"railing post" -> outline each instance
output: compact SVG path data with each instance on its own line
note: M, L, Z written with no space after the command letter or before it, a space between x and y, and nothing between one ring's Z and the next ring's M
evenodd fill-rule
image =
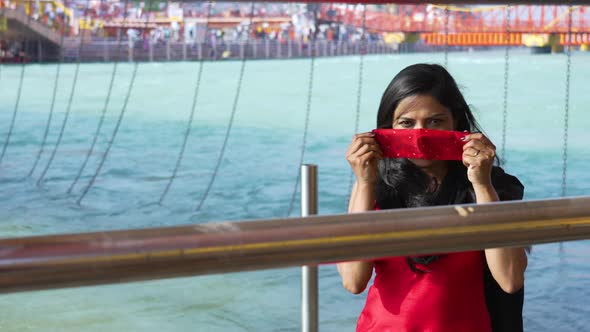
M40 63L42 62L42 56L43 58L42 51L42 44L40 40L37 40L37 62Z
M149 50L149 61L152 62L154 61L153 55L154 57L153 48L153 44L151 39L150 38L148 42Z
M169 61L171 60L170 40L168 40L170 39L166 40L166 60Z
M109 46L107 40L109 40L105 38L102 42L103 44L103 61L105 61L105 62L109 60L108 52L109 50Z
M317 266L302 266L302 295L301 299L302 303L301 332L318 332L318 271ZM301 167L301 216L303 217L317 214L318 208L317 165L303 164Z

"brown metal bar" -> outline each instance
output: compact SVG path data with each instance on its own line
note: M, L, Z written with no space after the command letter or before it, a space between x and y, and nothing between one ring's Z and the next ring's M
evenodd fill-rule
M4 239L0 240L0 293L177 277L285 267L392 256L472 250L504 246L523 246L542 243L590 238L590 196L549 200L383 211L353 214L243 222L231 222L160 228Z

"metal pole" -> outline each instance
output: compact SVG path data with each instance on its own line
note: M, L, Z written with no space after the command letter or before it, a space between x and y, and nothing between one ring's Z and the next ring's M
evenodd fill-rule
M153 54L154 56L153 51L153 44L151 38L148 43L149 47L149 61L152 62L154 61Z
M42 62L42 44L40 40L37 40L37 62Z
M171 60L170 45L170 40L166 40L166 60L169 61Z
M302 311L301 322L302 332L318 332L318 270L317 266L302 266L302 290L301 295ZM301 167L301 216L304 217L317 214L318 208L317 165L303 164Z
M0 294L11 292L116 283L274 268L295 267L385 257L468 251L502 247L520 247L543 243L590 239L590 196L533 201L511 202L375 211L351 214L316 216L270 220L223 222L194 225L70 234L0 239Z

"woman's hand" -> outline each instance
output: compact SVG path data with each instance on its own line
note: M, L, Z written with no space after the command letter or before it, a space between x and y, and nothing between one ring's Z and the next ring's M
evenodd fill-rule
M361 133L355 135L346 153L346 158L351 166L356 176L357 180L352 189L349 205L349 213L353 213L369 211L375 209L375 196L374 187L377 177L377 169L378 161L383 158L383 153L374 138L374 134L370 133ZM373 265L372 261L354 261L350 262L342 262L337 264L338 271L341 276L343 285L345 289L354 294L358 294L364 291L371 278L373 270Z
M492 184L491 179L491 173L495 156L496 156L496 147L486 136L480 133L476 133L465 136L463 140L467 142L463 148L463 163L468 169L468 180L475 186L489 186Z
M346 158L351 166L359 184L375 184L377 177L377 169L378 161L383 158L383 154L377 142L375 141L373 133L361 133L355 135L346 153Z

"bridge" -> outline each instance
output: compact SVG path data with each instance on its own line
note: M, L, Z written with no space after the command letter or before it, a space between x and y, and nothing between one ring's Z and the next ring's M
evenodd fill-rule
M523 45L531 47L558 46L570 45L587 46L590 42L590 14L587 6L527 5L466 6L438 5L407 5L385 6L385 10L379 11L366 10L365 14L360 6L349 5L323 4L320 9L318 17L322 22L352 25L360 28L364 25L367 30L375 32L397 33L396 42L415 42L420 40L429 45L474 46L512 46ZM572 38L567 38L570 31Z
M526 46L542 52L561 52L566 45L576 46L588 51L590 43L590 12L587 6L540 5L490 5L464 6L442 5L368 5L365 10L363 6L351 4L325 4L317 5L316 17L319 24L345 25L360 28L365 27L368 32L380 33L387 44L421 44L429 46L464 46L468 47L485 46ZM78 49L79 39L75 34L79 35L82 30L91 30L97 21L101 29L112 35L120 34L121 30L131 28L148 30L178 22L183 26L187 24L206 24L211 28L229 28L248 23L249 18L245 16L233 17L192 17L178 18L159 15L149 21L145 18L116 18L105 20L97 17L87 21L83 16L73 20L73 12L56 0L39 0L61 8L68 17L71 27L59 29L45 25L41 20L32 19L33 10L29 1L11 8L8 0L0 0L0 31L4 37L19 37L31 43L27 48L38 59L57 60L60 48L64 48L66 55ZM251 23L277 26L291 22L291 16L275 17L254 17ZM91 33L86 33L84 43L91 43Z

